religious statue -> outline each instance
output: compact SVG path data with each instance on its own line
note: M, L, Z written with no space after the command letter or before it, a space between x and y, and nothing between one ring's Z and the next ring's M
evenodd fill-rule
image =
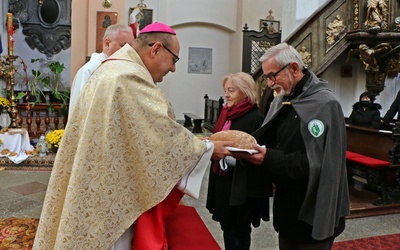
M330 25L327 26L326 35L326 40L329 46L333 45L335 42L339 40L341 34L343 34L345 30L345 24L344 26L342 19L341 21L340 15L337 15L334 21L328 24Z
M271 34L275 33L276 32L273 25L273 22L271 22L267 27L268 33Z
M378 72L380 68L378 63L377 58L378 57L391 50L392 48L390 44L386 43L383 43L378 45L373 48L369 48L366 44L360 44L358 50L351 50L348 54L355 53L359 53L359 57L360 59L363 63L365 67L365 71L370 72Z
M394 31L400 31L400 16L397 16L394 21Z
M372 33L377 33L381 31L383 29L387 29L388 27L387 21L388 9L385 0L368 0L367 5L367 11L365 25L366 31Z
M302 60L306 68L309 68L311 64L311 53L310 53L307 51L305 46L302 46L300 52L299 50L299 54L302 56Z
M400 45L394 48L390 44L386 43L383 43L371 48L365 44L360 44L358 49L351 49L348 54L348 58L354 55L358 55L360 59L364 65L365 70L367 74L367 86L376 86L382 88L384 85L385 78L388 74L393 75L399 70L399 57L398 53L400 50Z

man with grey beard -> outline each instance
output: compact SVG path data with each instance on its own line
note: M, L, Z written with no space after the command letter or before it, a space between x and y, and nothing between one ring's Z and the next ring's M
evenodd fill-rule
M274 228L279 234L279 246L281 250L308 249L331 249L336 236L343 232L345 225L345 216L349 214L349 198L346 173L346 133L344 116L340 104L327 87L327 83L305 68L300 54L290 45L283 43L270 48L260 59L264 73L263 78L268 81L268 86L274 90L275 96L270 109L261 127L253 133L259 145L265 145L265 147L253 146L259 152L255 154L234 153L234 157L258 165L266 170L265 180L272 179L275 186L273 209Z

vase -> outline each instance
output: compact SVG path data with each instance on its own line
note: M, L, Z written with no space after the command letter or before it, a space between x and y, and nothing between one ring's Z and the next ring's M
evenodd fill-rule
M7 109L3 108L0 116L0 126L3 128L9 127L11 122L11 119Z

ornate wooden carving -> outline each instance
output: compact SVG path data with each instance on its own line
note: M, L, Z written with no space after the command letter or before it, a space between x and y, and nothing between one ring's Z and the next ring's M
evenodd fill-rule
M257 70L260 66L259 58L264 54L267 49L281 42L281 32L274 33L270 33L267 29L263 28L261 31L249 30L246 23L243 29L243 48L242 67L242 71L252 74Z
M71 0L44 0L42 6L40 6L38 1L30 0L9 0L10 9L14 15L18 18L22 26L26 41L31 49L38 49L38 51L44 54L49 58L63 50L65 50L69 48L71 44Z

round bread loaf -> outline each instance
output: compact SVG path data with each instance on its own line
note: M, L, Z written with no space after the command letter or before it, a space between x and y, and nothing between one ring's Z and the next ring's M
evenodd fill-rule
M241 149L253 149L253 145L257 143L256 139L251 135L245 132L237 130L225 130L212 134L209 138L209 140L216 141L232 141L233 143L232 147L238 148Z

